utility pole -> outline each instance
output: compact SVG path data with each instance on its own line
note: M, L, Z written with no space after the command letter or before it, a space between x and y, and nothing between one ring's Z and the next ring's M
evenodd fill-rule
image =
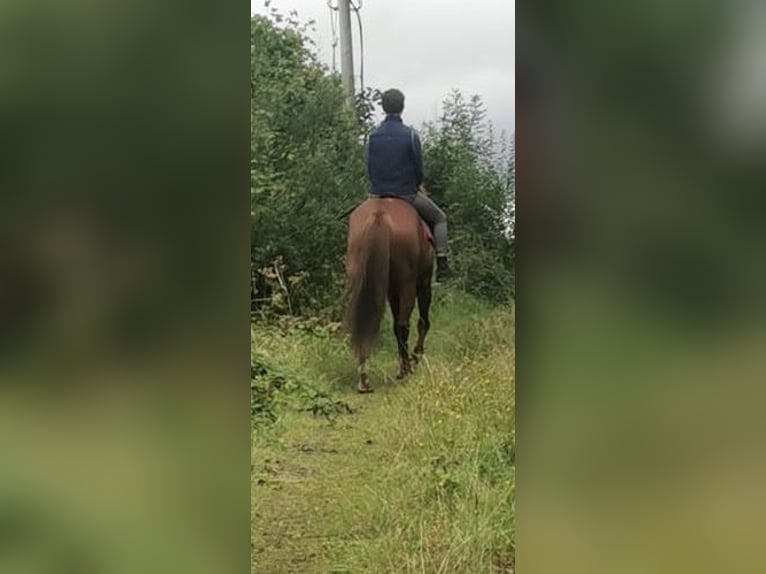
M341 58L341 72L343 85L348 104L353 107L355 94L354 81L354 75L351 26L350 0L338 0Z

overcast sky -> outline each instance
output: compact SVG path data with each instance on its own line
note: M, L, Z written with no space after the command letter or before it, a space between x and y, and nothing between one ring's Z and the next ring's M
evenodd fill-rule
M405 121L419 128L423 122L435 119L438 115L442 99L455 87L466 95L479 94L486 104L488 115L498 130L504 129L511 133L515 125L515 0L355 0L361 7L364 41L364 85L382 89L396 86L406 95ZM321 60L331 66L333 58L333 36L327 0L273 0L271 4L285 14L293 9L297 10L301 21L316 20L316 30L313 34ZM359 88L359 36L356 16L352 13L355 69ZM251 13L268 13L261 0L251 0ZM339 44L336 49L336 65L340 67Z

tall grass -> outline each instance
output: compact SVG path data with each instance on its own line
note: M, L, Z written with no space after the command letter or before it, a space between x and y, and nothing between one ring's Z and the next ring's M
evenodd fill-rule
M284 403L276 424L257 430L254 436L254 453L291 457L290 442L320 440L335 453L317 464L317 472L290 496L272 497L268 488L254 489L254 505L259 513L274 516L299 510L307 522L320 520L315 535L335 539L304 565L311 572L440 572L444 573L513 572L515 549L514 512L515 446L514 313L512 308L491 308L465 295L448 291L437 295L432 318L433 329L426 346L426 357L414 376L401 385L389 379L397 367L390 322L383 327L382 344L373 362L373 384L378 392L361 398L353 393L355 370L343 337L295 330L282 335L273 329L254 329L254 345L264 354L316 388L348 402L355 414L338 416L329 423L292 410ZM280 564L277 555L272 554L270 565L261 561L255 571L272 572L290 571L295 565ZM322 501L317 507L306 503L306 496ZM255 534L255 545L266 543Z

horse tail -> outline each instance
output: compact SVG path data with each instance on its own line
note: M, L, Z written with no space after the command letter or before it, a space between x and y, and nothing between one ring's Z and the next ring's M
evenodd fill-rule
M383 211L374 211L367 220L355 248L356 265L351 271L349 278L350 296L346 320L353 351L358 359L366 359L369 355L372 347L378 336L383 315L388 288L390 260L390 230L384 220L385 215Z

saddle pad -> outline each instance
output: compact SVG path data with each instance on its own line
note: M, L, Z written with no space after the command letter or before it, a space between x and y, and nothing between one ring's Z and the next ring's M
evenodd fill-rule
M421 217L420 221L421 225L421 231L426 240L435 245L432 232L429 226Z

